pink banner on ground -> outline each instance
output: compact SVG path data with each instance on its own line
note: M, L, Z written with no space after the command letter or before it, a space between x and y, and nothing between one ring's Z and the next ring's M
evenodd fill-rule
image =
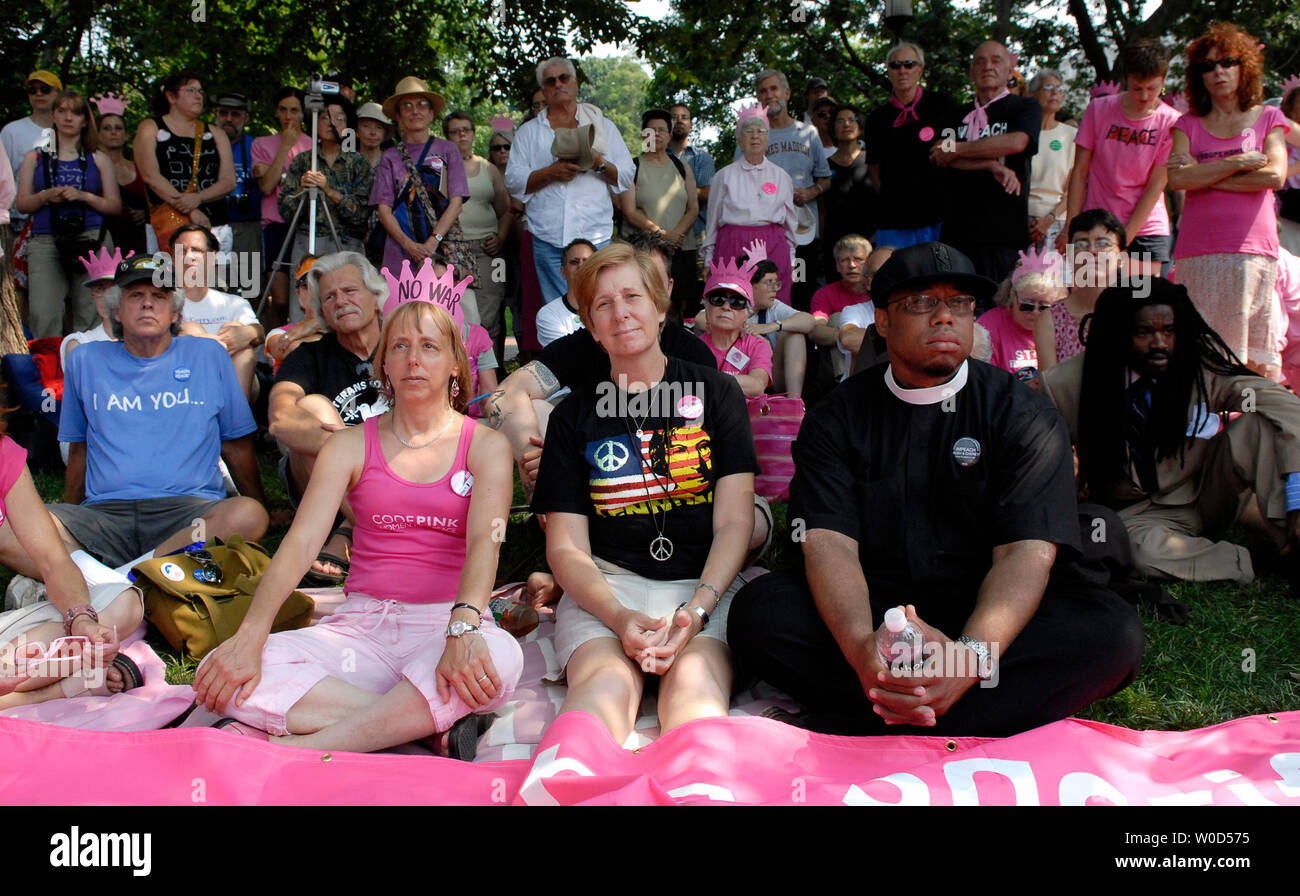
M532 760L467 764L434 757L334 753L277 746L210 729L184 729L126 734L84 731L0 718L0 755L7 757L0 775L0 801L9 804L348 804L605 805L622 804L1075 805L1300 805L1300 712L1245 718L1193 732L1140 732L1071 719L1007 739L900 737L842 738L813 734L755 716L706 720L685 725L635 753L620 749L591 715L567 713L554 722ZM87 758L112 774L85 775Z
M579 712L559 716L543 739L515 802L528 805L647 804L1050 805L1300 805L1300 711L1272 716L1249 717L1192 732L1140 732L1072 718L1006 739L914 737L845 738L814 734L763 718L737 717L690 722L635 753L622 750L594 718Z

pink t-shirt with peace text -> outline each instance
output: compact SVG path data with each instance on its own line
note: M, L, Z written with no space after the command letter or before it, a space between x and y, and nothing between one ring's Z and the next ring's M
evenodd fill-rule
M1087 189L1082 209L1103 208L1112 212L1126 226L1147 185L1153 169L1167 161L1172 143L1171 129L1180 113L1163 102L1150 116L1131 120L1123 111L1122 102L1123 94L1095 98L1086 109L1075 140L1076 146L1090 150L1093 155L1089 168ZM1158 199L1142 227L1127 238L1152 235L1167 236L1172 232L1163 194Z

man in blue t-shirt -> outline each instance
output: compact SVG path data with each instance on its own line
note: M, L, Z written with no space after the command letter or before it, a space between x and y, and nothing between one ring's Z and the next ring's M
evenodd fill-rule
M251 439L256 426L225 347L214 340L174 335L179 325L183 294L163 286L168 273L150 256L136 256L120 263L105 301L116 341L85 344L68 356L59 439L70 443L64 503L50 506L58 530L69 551L84 549L110 566L121 566L151 552L162 556L194 542L238 533L248 539L258 539L269 525ZM15 545L0 542L0 561L30 576L24 551L10 562ZM228 498L217 460L223 457L241 497Z

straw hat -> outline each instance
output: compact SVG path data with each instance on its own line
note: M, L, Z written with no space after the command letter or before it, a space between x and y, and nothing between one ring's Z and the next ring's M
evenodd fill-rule
M446 105L445 98L439 94L430 90L425 81L413 76L407 76L399 81L392 96L385 100L382 106L382 111L391 119L395 120L398 116L397 107L399 99L406 96L415 95L423 96L430 101L432 116L436 119L442 112Z

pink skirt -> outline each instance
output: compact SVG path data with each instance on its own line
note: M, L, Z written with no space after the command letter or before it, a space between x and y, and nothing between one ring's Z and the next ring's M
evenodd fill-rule
M784 228L780 224L773 224L755 226L721 225L718 230L712 258L717 262L744 254L745 247L757 239L763 240L767 250L767 257L777 265L781 286L776 298L790 305L793 277L791 267L791 252Z

